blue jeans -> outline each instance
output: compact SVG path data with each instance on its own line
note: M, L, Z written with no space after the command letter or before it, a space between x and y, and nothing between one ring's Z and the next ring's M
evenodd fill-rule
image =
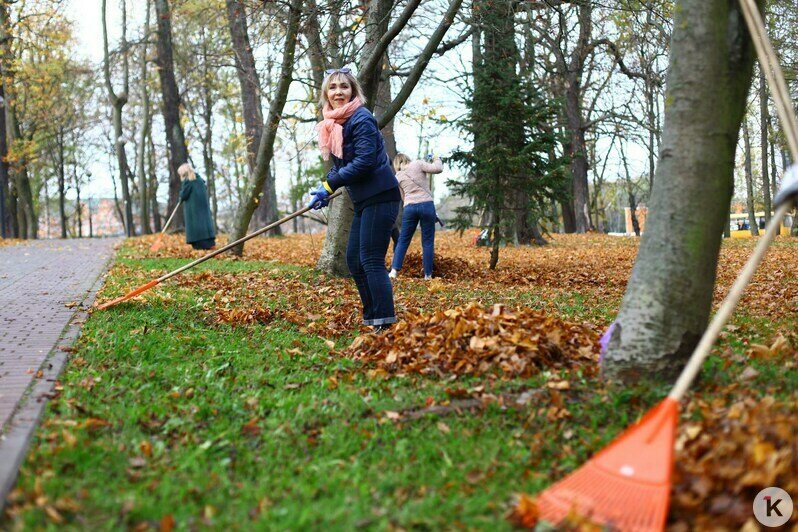
M403 264L407 250L419 222L421 226L423 266L424 276L431 276L433 272L434 248L436 213L433 201L407 205L404 209L401 227L401 231L392 262L392 268L399 271Z
M367 205L360 213L356 212L352 221L346 255L348 268L356 284L363 307L364 324L373 326L393 323L397 321L394 306L392 286L385 267L385 259L393 226L398 215L399 201Z

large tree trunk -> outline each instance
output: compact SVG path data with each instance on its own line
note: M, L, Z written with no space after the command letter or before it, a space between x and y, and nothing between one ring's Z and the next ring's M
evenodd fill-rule
M155 0L157 19L157 64L161 84L162 102L162 111L169 155L169 168L170 172L169 191L169 197L167 210L170 214L179 201L180 179L177 173L177 168L188 160L188 151L180 116L181 100L174 71L171 20L171 13L168 0ZM173 218L170 229L179 229L184 226L182 208Z
M226 0L228 23L240 87L247 144L247 157L249 173L253 173L255 169L257 152L263 128L263 118L259 78L251 45L249 40L246 13L243 3L239 0ZM266 225L278 220L278 215L275 180L269 165L259 200L255 218L258 225ZM283 233L278 226L269 233L276 236Z
M277 90L271 104L267 122L259 143L255 168L249 177L245 192L246 196L240 205L236 216L235 227L230 240L241 239L245 234L258 203L258 197L262 190L267 177L267 172L273 156L277 130L283 111L292 79L296 46L302 11L303 0L292 0L289 9L285 46ZM233 252L239 255L243 252L243 246L239 246Z
M723 225L727 223L729 205L732 194L735 150L752 77L753 49L737 3L726 0L678 0L676 10L666 97L665 123L661 152L644 236L604 361L603 374L612 379L634 382L643 377L670 379L676 376L695 347L707 324L711 306Z
M0 77L3 81L4 88L5 134L11 148L22 136L16 113L16 96L14 88L15 74L13 70L14 58L12 47L12 41L11 22L6 1L0 4ZM38 219L35 211L31 186L27 171L27 161L24 156L19 159L11 162L10 168L17 200L16 205L17 215L18 237L28 239L35 239L38 235Z
M6 136L5 115L4 109L0 109L0 238L8 238L12 235L9 212L10 210L9 205L11 196L9 186L9 171L6 159L8 153ZM4 100L4 91L1 79L0 82L0 100ZM1 103L0 107L4 107Z
M744 121L743 126L744 148L744 169L746 188L746 199L749 224L749 229L752 236L759 236L757 221L755 211L754 191L752 169L752 160L750 136L747 121Z

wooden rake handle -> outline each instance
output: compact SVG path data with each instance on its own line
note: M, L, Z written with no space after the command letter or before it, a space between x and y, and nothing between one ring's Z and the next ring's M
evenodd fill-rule
M130 299L170 278L175 276L243 243L267 231L285 223L311 210L311 207L307 206L282 218L237 240L194 261L136 288L124 296L98 306L98 310L103 310L122 302ZM329 196L329 201L342 195L342 190L338 190Z

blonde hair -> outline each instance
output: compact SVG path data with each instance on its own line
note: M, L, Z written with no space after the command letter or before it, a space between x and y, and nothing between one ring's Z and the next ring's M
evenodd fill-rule
M396 173L403 171L412 160L406 155L402 153L397 153L393 160L393 167Z
M196 179L196 175L193 168L190 163L186 162L179 166L177 171L179 176L182 181L189 180L187 181L192 181Z
M329 86L333 79L338 79L342 78L349 83L352 90L352 99L359 97L364 106L367 102L363 90L359 82L352 72L347 72L335 71L324 78L320 92L319 105L321 109L324 109L325 105L330 104L327 95Z

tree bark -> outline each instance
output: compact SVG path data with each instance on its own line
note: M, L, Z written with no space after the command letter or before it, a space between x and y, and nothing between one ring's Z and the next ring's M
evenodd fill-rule
M169 197L167 210L170 214L179 201L180 179L177 173L177 168L188 160L188 151L180 118L181 100L174 71L171 18L171 13L168 0L155 0L155 5L157 17L157 65L161 84L162 102L162 111L169 155L169 169L170 173L169 190ZM179 229L184 226L182 208L172 220L170 229Z
M762 188L766 223L770 222L771 214L771 195L768 158L768 128L770 120L768 106L768 95L764 72L760 67L759 84L760 114L760 128L761 152Z
M746 199L749 224L749 229L752 236L759 236L758 226L755 211L754 191L752 169L752 159L750 137L747 119L743 123L744 151L744 169L746 188Z
M4 93L5 131L8 148L13 150L14 144L22 138L20 127L17 118L16 110L15 73L13 69L14 59L12 44L13 37L11 29L11 22L6 1L0 4L0 77L3 81ZM10 165L10 172L14 182L13 186L16 197L14 204L16 208L17 233L20 238L29 239L36 239L38 235L38 221L34 206L30 180L28 176L26 159L23 155L17 160L12 161Z
M59 129L56 140L58 153L57 166L58 193L59 215L61 236L62 240L67 238L67 219L65 209L65 172L64 149L63 127Z
M138 175L139 191L139 214L142 234L151 234L149 202L150 204L150 196L148 184L149 179L145 168L147 141L151 124L151 108L147 77L147 58L148 48L146 38L142 44L140 63L140 84L142 95L142 123L137 148L136 171ZM146 1L145 34L149 34L151 2Z
M287 98L288 90L292 81L296 44L302 12L303 0L291 0L286 31L285 46L278 85L275 96L271 104L267 122L259 143L255 169L250 175L245 192L246 196L240 205L236 217L235 227L230 240L241 239L245 234L258 202L258 197L263 187L267 177L267 172L273 156L277 130ZM233 249L234 254L241 255L243 251L243 245Z
M368 108L375 109L380 89L381 73L386 58L385 53L390 42L399 32L393 33L399 26L393 26L390 31L388 26L392 4L389 0L372 0L369 6L366 41L361 58L360 65L367 68L373 66L373 70L359 73L360 79L364 81L364 93L368 100ZM328 214L328 227L323 248L316 268L332 275L349 275L345 259L345 250L354 209L348 194L344 194L331 205ZM392 123L395 114L399 111L413 89L451 24L463 0L451 0L446 14L417 60L401 90L377 117L378 125L381 129ZM397 22L400 25L406 24L405 15L412 11L415 2L411 1ZM311 60L319 54L317 49L311 56ZM320 62L318 56L315 60L317 66ZM334 56L330 51L330 60ZM319 68L314 65L314 72Z
M123 109L128 100L129 88L128 54L126 38L126 16L125 1L122 2L122 26L121 49L123 60L123 84L122 91L118 93L114 90L111 80L106 17L106 0L102 0L103 52L103 66L106 89L112 108L112 119L114 131L113 142L116 155L124 206L122 222L125 229L125 234L129 237L135 234L132 211L132 204L128 181L130 173L126 154L122 120Z
M722 234L733 190L734 156L752 77L753 49L737 3L724 0L678 0L676 7L666 98L665 123L659 162L652 195L647 226L604 361L603 374L610 379L631 383L643 377L673 379L691 354L708 323Z
M9 202L11 197L9 185L9 171L6 159L8 152L6 133L5 115L4 102L0 106L0 238L9 238L12 234L9 214L10 210ZM0 80L0 101L4 101L4 90L2 80Z

